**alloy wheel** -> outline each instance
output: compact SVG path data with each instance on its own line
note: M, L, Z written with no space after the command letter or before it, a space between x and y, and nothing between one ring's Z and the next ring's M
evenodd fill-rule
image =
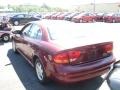
M14 21L14 25L17 25L15 26L19 25L19 22L18 21Z
M3 41L8 42L10 38L9 35L3 35L2 38Z
M36 63L36 70L37 76L40 81L42 81L44 77L43 73L43 69L41 64L38 60Z

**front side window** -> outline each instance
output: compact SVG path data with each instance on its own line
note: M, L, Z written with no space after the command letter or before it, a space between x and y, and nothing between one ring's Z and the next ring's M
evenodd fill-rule
M25 18L31 18L33 16L28 14L29 15L27 15L26 13Z
M22 35L23 34L25 36L30 36L30 31L32 24L27 24L23 29Z
M30 37L34 39L40 39L42 34L39 26L35 24L33 24L32 28L30 30Z

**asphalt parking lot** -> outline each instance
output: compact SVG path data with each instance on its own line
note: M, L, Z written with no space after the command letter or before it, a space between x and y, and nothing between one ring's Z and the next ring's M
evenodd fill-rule
M102 77L98 77L93 79L78 83L69 85L62 85L52 81L47 85L41 85L38 80L35 74L35 72L34 70L21 55L17 54L14 54L13 50L12 52L12 46L11 42L5 43L1 41L0 42L0 56L1 54L0 61L0 73L1 71L0 80L0 89L3 90L94 90L98 89L98 88L101 84L103 80L103 78ZM120 39L119 35L120 31L120 23L86 23L82 23L81 25L80 23L81 31L82 29L81 34L92 36L94 35L95 36L100 37L97 39L101 38L113 41L114 43L114 55L118 61L120 58ZM19 26L14 28L17 30L19 30L19 29L24 26ZM108 89L103 89L106 90Z

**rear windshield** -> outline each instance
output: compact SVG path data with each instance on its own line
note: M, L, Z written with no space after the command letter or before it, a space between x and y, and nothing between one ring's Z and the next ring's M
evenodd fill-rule
M73 24L66 24L58 25L54 24L56 25L51 25L48 27L48 31L52 40L61 39L75 39L85 36L83 35L87 35L88 32L85 30L82 30L83 29L77 25L79 24L75 24L71 23ZM81 33L81 30L83 31Z

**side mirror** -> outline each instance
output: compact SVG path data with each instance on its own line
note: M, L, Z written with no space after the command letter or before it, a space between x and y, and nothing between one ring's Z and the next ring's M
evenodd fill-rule
M15 30L17 31L12 31L13 34L21 34L21 30Z

